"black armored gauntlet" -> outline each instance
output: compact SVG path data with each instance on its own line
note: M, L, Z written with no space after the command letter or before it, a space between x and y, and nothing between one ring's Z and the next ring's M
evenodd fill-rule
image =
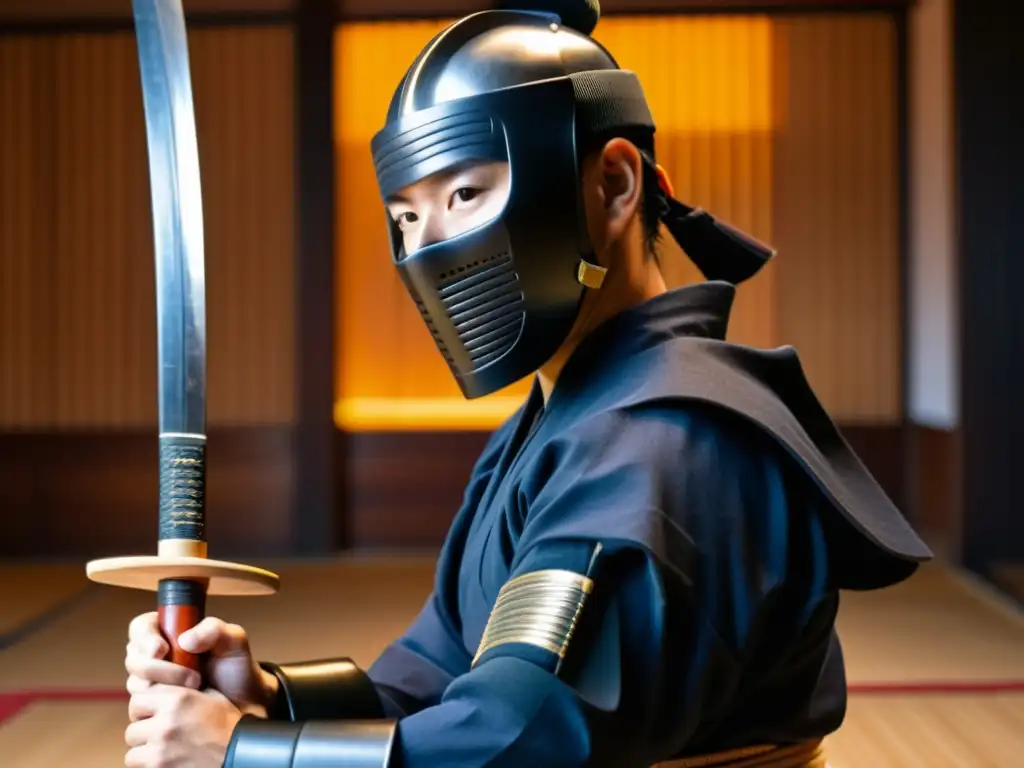
M268 706L268 721L247 714L237 725L228 748L223 768L386 768L393 767L392 751L397 721L385 718L383 707L372 680L350 659L341 658L280 665L262 661L260 667L275 676L279 683L277 696Z
M281 665L261 661L260 667L275 676L279 683L278 694L268 708L268 719L298 721L311 720L380 719L386 715L374 685L364 671L348 658L338 658Z

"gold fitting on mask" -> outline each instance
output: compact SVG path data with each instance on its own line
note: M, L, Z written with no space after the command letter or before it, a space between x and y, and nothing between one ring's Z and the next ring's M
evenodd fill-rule
M608 269L590 263L582 259L579 264L577 276L578 282L587 288L594 289L600 289L603 283Z

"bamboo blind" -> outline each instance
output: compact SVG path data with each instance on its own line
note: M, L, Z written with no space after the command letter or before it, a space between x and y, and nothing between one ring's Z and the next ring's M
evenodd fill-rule
M147 156L135 37L130 33L0 37L0 414L0 429L139 428L155 425L157 372L153 249ZM293 135L292 32L285 27L202 29L189 34L204 206L207 275L209 423L213 424L289 423L292 415L293 341Z

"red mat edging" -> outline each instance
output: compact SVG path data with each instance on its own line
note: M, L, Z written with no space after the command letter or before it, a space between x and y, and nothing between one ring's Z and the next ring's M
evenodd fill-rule
M105 689L40 689L24 691L4 692L0 693L0 724L16 715L23 709L37 701L81 701L128 700L128 694L125 690Z
M15 715L30 703L33 699L28 694L5 694L0 696L0 725L7 719Z
M995 680L991 681L931 681L896 683L860 683L848 685L848 694L853 695L969 695L1024 693L1024 680ZM38 701L128 701L127 691L114 689L34 689L22 691L0 692L0 724L18 714L21 710Z

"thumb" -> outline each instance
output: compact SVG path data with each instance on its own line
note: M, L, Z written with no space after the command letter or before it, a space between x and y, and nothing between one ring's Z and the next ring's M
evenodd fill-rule
M247 637L243 628L237 625L229 624L215 617L208 617L192 628L181 634L178 640L179 646L187 652L195 654L210 653L216 657L245 656L249 654L249 647Z

